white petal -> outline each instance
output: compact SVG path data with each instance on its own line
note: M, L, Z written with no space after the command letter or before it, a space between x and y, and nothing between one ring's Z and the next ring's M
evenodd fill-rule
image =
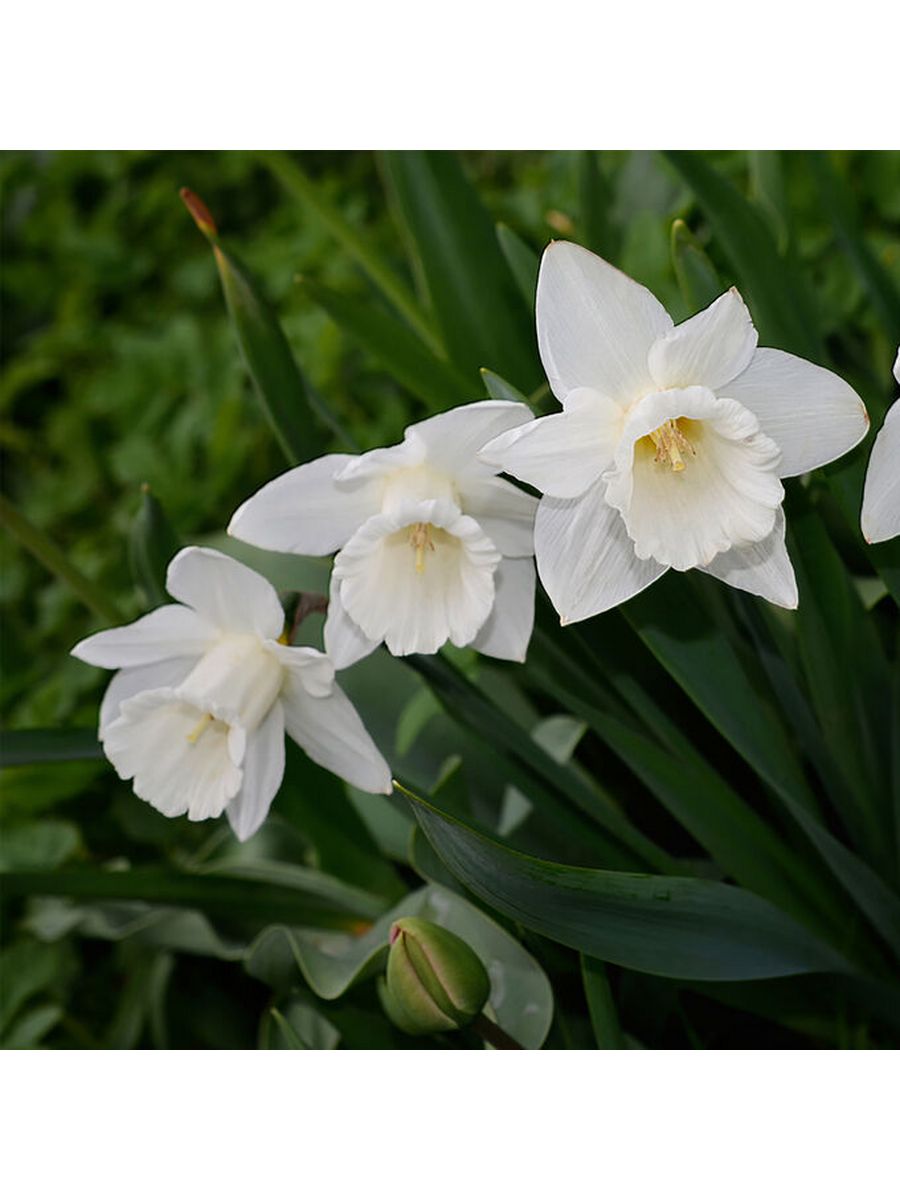
M227 818L238 840L244 842L257 831L265 819L283 778L285 762L284 738L285 726L282 704L278 701L271 709L267 717L248 739L243 762L243 778L241 788L236 797L227 805Z
M130 624L100 632L81 641L71 651L72 655L92 665L107 668L134 667L162 661L170 658L201 655L217 634L217 630L197 612L180 604L164 605Z
M573 498L586 490L611 463L623 424L622 410L615 402L586 387L568 394L564 412L539 418L501 435L484 447L481 457L547 494L563 498Z
M494 602L493 573L501 555L474 520L446 502L426 501L372 517L335 559L334 573L341 582L341 600L344 608L369 639L386 642L391 654L435 653L448 639L458 646L468 645L487 619ZM417 525L427 526L428 543L420 559L410 539Z
M605 500L605 484L600 480L582 496L570 501L544 497L539 504L535 527L535 544L538 574L564 625L580 621L621 604L647 587L665 572L665 567L651 560L638 559L621 517Z
M533 555L533 528L538 499L506 480L492 475L478 481L472 475L464 481L459 490L460 504L464 513L474 518L495 545L501 554L514 557L525 557Z
M582 387L594 389L625 405L655 389L646 359L653 343L673 326L666 310L648 290L588 250L568 242L554 242L545 251L540 264L536 305L538 342L541 358L554 394L562 401L571 390Z
M534 623L535 575L534 561L531 557L521 558L504 558L494 572L495 601L489 617L471 644L475 650L493 657L518 662L524 662Z
M463 405L436 415L408 428L407 436L414 433L425 446L429 464L458 478L473 470L480 476L485 472L476 457L479 450L488 442L505 431L530 421L534 414L525 404L499 400L486 400Z
M732 586L748 592L787 609L795 609L798 604L798 593L794 571L785 546L785 524L783 510L779 510L773 531L766 539L750 546L735 548L719 555L700 569Z
M300 677L304 687L313 696L325 696L330 694L334 687L335 667L329 656L312 647L304 646L288 646L271 642L266 645L287 671Z
M761 432L755 416L732 400L717 397L704 387L690 387L647 396L631 412L616 457L616 470L608 475L607 501L620 511L637 555L682 570L709 563L717 555L735 546L761 541L771 532L784 492L777 473L779 448ZM670 420L688 418L683 424L693 452L684 451L684 469L676 472L668 461L659 462L649 434Z
M265 485L236 510L228 526L228 533L235 538L266 549L318 556L333 554L379 506L371 481L337 482L336 474L359 460L349 455L333 453L288 471Z
M380 645L378 641L368 638L347 613L341 601L340 592L341 581L332 574L327 615L324 628L324 643L326 652L338 670L344 669L372 653Z
M387 447L380 447L350 459L336 474L338 485L351 484L359 487L363 481L368 481L370 485L376 485L386 476L396 471L421 465L426 459L426 446L416 434L415 427L410 427L405 434L403 442ZM377 496L377 491L372 493Z
M104 694L99 713L99 726L101 734L105 727L118 717L120 706L125 700L141 692L166 687L175 688L188 676L198 660L195 657L168 659L162 662L120 670L113 676Z
M861 519L862 533L869 543L883 542L900 534L900 400L892 405L874 442L866 474Z
M698 384L716 391L747 368L757 347L758 336L748 309L736 288L732 288L704 310L684 322L655 342L649 353L649 366L658 391Z
M343 691L337 685L330 696L322 698L311 697L297 677L291 676L282 697L287 732L313 761L366 792L389 794L392 790L390 770L365 728L357 712Z
M204 714L195 707L178 699L171 687L138 693L121 704L119 717L103 730L104 750L121 779L133 779L134 793L168 816L187 814L192 821L219 816L240 788L242 779L239 756L243 738L234 739L228 726L218 721L210 721L197 738L195 732Z
M284 614L275 589L264 577L243 564L211 548L189 547L179 552L169 565L166 588L174 598L188 605L222 632L253 632L264 638L277 638L283 628Z
M898 383L900 383L900 348L898 348L897 356L894 363L893 372L894 376Z
M726 386L723 394L738 401L758 417L763 432L773 439L782 451L781 478L799 475L833 461L854 447L866 434L869 422L863 402L853 389L837 375L803 359L776 349L764 348L756 350L748 368Z

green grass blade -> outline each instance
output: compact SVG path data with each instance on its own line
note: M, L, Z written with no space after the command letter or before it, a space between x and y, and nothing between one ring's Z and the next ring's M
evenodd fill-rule
M140 507L132 523L129 539L129 556L133 577L148 610L170 602L165 585L168 564L180 548L180 543L160 503L150 490L149 485L142 485Z
M522 295L530 309L534 308L539 262L538 255L508 226L501 222L496 225L497 240Z

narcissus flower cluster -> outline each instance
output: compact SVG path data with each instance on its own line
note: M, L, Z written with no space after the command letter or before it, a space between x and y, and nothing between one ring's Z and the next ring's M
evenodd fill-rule
M334 558L324 639L326 652L284 644L282 606L268 581L212 549L187 548L170 563L167 586L175 601L127 626L96 634L73 649L87 663L118 669L101 704L99 737L118 774L159 811L198 820L226 813L239 839L249 837L262 823L283 777L285 731L318 763L365 791L390 792L390 771L333 675L384 644L393 655L434 654L448 643L512 661L524 661L534 621L535 567L564 624L588 618L626 601L668 571L697 569L788 609L797 606L797 587L785 544L782 478L803 474L846 453L864 437L869 420L853 388L831 372L781 350L760 348L751 316L735 288L678 327L651 292L576 244L554 243L543 255L536 294L539 353L561 412L536 418L525 404L494 400L463 405L408 427L400 444L359 455L330 454L282 474L241 505L228 525L232 536L267 550ZM871 542L900 533L900 405L894 405L874 446L861 522ZM500 475L502 471L542 492L540 500Z

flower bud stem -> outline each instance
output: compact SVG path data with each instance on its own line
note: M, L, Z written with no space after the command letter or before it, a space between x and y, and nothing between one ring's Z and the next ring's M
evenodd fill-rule
M525 1048L507 1034L481 1012L472 1022L470 1028L483 1039L499 1050L521 1050Z

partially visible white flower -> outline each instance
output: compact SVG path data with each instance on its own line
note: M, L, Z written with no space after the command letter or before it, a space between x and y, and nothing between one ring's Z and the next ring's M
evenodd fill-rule
M325 647L338 669L366 656L383 640L392 654L433 653L448 641L500 658L523 661L533 625L534 601L533 529L536 500L500 477L497 469L478 460L477 450L498 434L531 419L531 411L521 403L486 401L461 406L406 428L403 443L357 456L332 454L292 470L268 483L235 512L227 532L258 547L307 555L328 555L340 549L334 564L325 632Z
M866 474L861 517L861 527L864 536L869 543L883 542L900 534L900 399L889 409L872 449ZM900 348L892 371L900 384Z
M179 551L168 567L167 590L178 603L161 607L128 625L101 632L81 641L70 653L92 665L118 669L101 702L99 735L106 754L122 779L132 779L135 793L167 816L187 815L193 821L226 814L238 839L247 840L262 824L283 777L285 730L314 761L365 791L391 793L391 773L347 697L334 682L334 668L328 657L315 649L282 645L283 612L274 588L256 572L215 550L192 547Z
M757 334L743 300L734 288L678 327L649 291L589 251L567 242L550 244L542 258L537 291L537 333L543 365L563 411L502 433L483 449L483 458L543 491L535 523L535 550L539 575L564 623L581 620L616 606L650 585L670 567L682 571L697 567L732 585L789 608L797 606L796 579L785 548L781 478L801 474L839 457L863 438L868 424L864 406L852 388L833 373L780 350L757 348Z

